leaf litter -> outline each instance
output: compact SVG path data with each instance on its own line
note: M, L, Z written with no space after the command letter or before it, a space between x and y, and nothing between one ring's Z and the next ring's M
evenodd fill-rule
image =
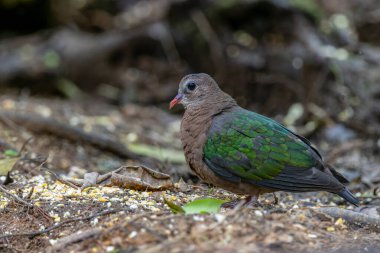
M68 178L65 180L70 183L78 186L82 189L89 187L98 185L111 186L116 186L122 188L137 190L152 191L161 191L169 189L173 189L174 185L169 175L151 169L145 166L141 165L139 166L123 166L115 170L102 175L97 172L89 172L85 174L83 179Z

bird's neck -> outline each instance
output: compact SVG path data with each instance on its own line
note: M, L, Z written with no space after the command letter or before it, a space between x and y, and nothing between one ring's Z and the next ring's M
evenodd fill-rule
M184 118L189 117L200 117L205 118L212 117L217 114L232 107L237 106L236 101L229 95L225 93L218 89L216 92L208 96L206 101L205 99L201 102L197 103L192 103L187 106L185 111Z
M181 124L181 129L182 143L187 142L198 141L201 134L206 134L211 125L213 118L217 115L225 111L233 110L233 108L237 107L236 101L228 95L226 93L226 96L218 99L220 100L211 99L201 105L193 106L189 106L186 110L183 117Z
M225 111L232 110L237 107L236 102L228 95L227 95L218 101L215 99L209 99L206 103L202 103L202 105L196 106L190 106L186 108L181 124L181 139L186 160L192 170L194 170L196 174L200 176L202 175L201 171L203 167L203 148L207 138L207 133L215 116Z
M212 119L215 115L234 107L238 105L232 97L227 94L223 93L222 96L217 96L215 93L215 96L211 96L205 101L201 103L197 104L192 104L187 107L183 117L183 121L188 121L189 123L200 122L205 122Z

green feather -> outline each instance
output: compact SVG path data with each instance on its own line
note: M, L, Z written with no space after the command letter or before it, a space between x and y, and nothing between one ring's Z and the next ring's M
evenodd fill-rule
M309 146L280 124L264 116L245 110L237 110L232 112L224 119L219 122L217 127L211 129L204 147L204 158L210 161L223 161L223 169L244 179L259 181L265 179L272 179L281 173L285 167L290 167L296 170L310 168L316 165L316 161Z

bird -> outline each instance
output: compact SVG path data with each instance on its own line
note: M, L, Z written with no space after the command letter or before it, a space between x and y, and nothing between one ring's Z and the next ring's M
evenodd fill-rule
M247 110L239 106L231 96L220 89L218 84L210 75L203 73L185 75L179 83L178 93L169 104L169 110L178 104L182 104L185 110L181 123L180 136L186 160L190 168L199 178L207 183L234 193L247 196L244 201L248 205L256 203L261 194L279 191L294 192L310 192L325 191L338 195L353 205L358 206L359 202L346 186L349 182L345 177L325 162L319 151L305 138L290 130L275 120L252 111ZM230 200L230 206L235 206L236 202Z

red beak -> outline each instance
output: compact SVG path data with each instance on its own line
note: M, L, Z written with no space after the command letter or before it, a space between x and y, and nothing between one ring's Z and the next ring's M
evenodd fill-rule
M183 96L183 94L177 94L175 98L170 102L169 109L171 109L178 103L182 100Z

